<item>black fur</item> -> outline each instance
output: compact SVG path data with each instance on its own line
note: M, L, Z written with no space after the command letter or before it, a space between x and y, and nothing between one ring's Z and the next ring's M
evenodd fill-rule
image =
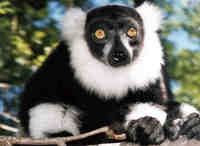
M92 20L92 21L96 19L97 18L107 18L111 20L117 20L117 18L122 17L127 17L129 16L136 19L137 21L142 22L142 20L139 14L132 8L127 7L118 5L117 6L115 5L110 5L112 6L101 7L94 9L92 9L92 10L88 12L86 23L86 24Z

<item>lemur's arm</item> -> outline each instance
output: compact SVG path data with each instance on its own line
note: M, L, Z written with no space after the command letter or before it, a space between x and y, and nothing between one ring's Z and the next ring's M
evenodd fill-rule
M157 104L149 103L140 103L129 105L129 109L125 117L125 121L123 124L124 129L127 134L127 137L131 140L136 142L139 141L145 144L148 143L161 143L165 138L169 138L170 140L174 140L178 138L180 137L178 136L184 136L189 139L195 138L194 139L200 140L200 113L194 106L184 103L183 103L174 102L169 102L166 107ZM144 139L145 135L149 138ZM118 126L114 125L114 129Z

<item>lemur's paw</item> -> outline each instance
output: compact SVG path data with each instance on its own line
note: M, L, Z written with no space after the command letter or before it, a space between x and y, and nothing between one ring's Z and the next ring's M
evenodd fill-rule
M180 135L186 136L188 139L192 139L193 138L199 140L200 140L200 115L196 113L194 113L190 114L187 118L187 119L183 124L180 131Z
M173 121L168 121L166 122L164 127L165 131L165 134L168 139L174 141L172 140L176 140L179 136L181 127L182 124L179 123L183 123L183 120L182 119L178 119Z
M128 139L137 143L148 144L159 144L164 141L165 138L164 133L162 126L159 121L158 121L154 118L146 116L146 117L138 119L139 120L132 120L128 125L127 131L127 135Z

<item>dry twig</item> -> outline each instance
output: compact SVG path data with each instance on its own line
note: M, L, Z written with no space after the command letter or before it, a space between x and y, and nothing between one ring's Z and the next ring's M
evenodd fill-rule
M18 131L18 129L13 127L7 126L9 125L0 124L0 129L1 129L11 132L17 133Z
M0 88L5 89L7 89L11 87L12 86L6 83L0 83Z
M160 87L162 92L162 96L165 101L169 100L168 99L168 95L167 90L165 83L164 76L162 73L160 80Z
M76 136L67 137L63 137L47 139L37 139L25 138L7 137L3 137L5 136L0 137L0 143L10 142L8 143L12 144L16 144L37 145L48 145L55 144L59 146L64 146L64 143L80 140L99 134L105 133L108 137L110 139L121 141L126 139L126 135L125 134L119 135L115 135L113 131L107 126L100 128L93 131Z
M0 112L0 115L7 118L8 119L9 119L16 123L20 123L19 119L18 119L10 114L11 113L4 112Z

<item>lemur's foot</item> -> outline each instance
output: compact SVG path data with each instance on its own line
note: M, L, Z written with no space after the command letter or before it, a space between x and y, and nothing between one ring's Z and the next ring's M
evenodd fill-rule
M162 127L162 126L159 121L158 121L154 118L146 116L146 117L138 119L139 120L132 120L128 125L127 131L127 135L128 139L137 143L148 144L159 144L164 141L165 137L164 135L164 131Z

